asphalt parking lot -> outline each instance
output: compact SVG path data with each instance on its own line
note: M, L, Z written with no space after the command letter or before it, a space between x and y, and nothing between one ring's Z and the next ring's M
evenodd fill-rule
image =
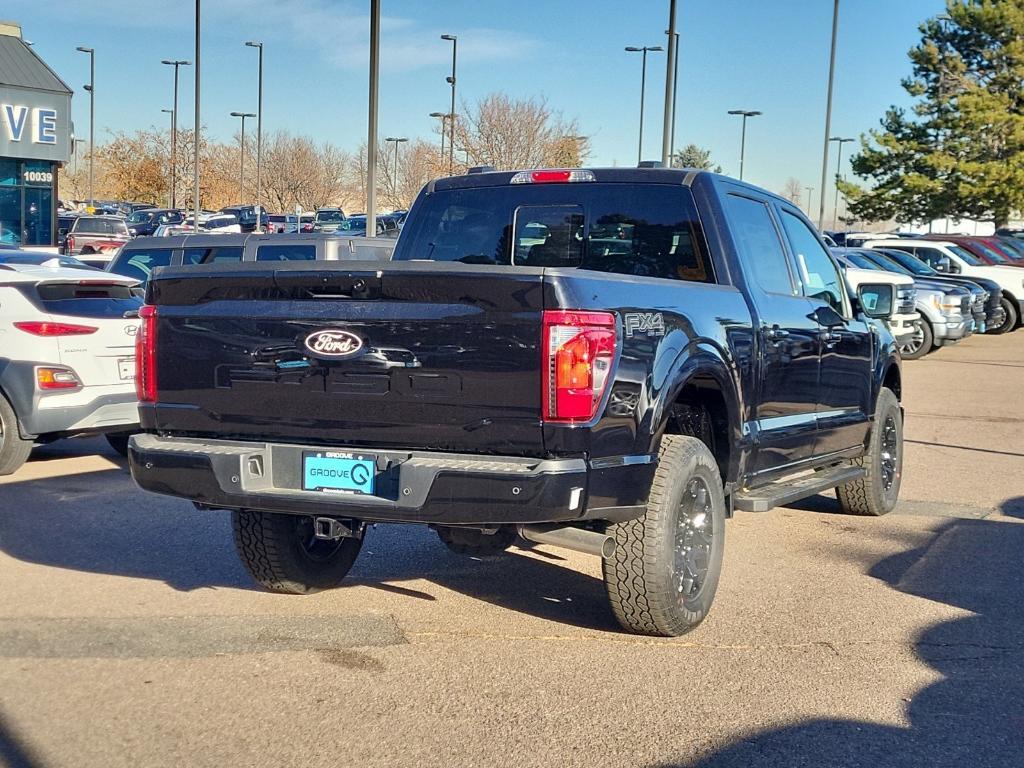
M839 516L834 499L822 496L762 515L740 513L729 525L724 575L713 614L695 633L672 641L621 634L606 605L598 560L553 548L518 549L498 560L479 561L450 554L430 531L415 527L374 528L346 587L308 598L257 592L235 558L227 514L196 512L185 502L136 491L123 463L100 441L67 441L37 450L29 464L0 485L0 766L430 766L434 765L573 766L1011 766L1024 764L1024 562L1024 331L1001 337L979 337L904 366L907 444L901 507L884 519Z

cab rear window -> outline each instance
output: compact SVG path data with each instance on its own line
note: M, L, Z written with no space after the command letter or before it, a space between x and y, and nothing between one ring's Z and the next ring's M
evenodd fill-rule
M442 190L423 198L398 242L393 261L424 260L532 267L571 267L636 276L707 282L715 281L706 245L690 190L677 185L659 184L629 185L625 184L571 183Z

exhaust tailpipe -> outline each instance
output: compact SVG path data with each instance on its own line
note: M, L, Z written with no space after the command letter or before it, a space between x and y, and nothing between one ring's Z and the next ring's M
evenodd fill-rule
M616 550L616 540L610 535L568 525L547 524L545 525L519 525L518 530L520 536L532 542L560 547L605 558L611 558Z

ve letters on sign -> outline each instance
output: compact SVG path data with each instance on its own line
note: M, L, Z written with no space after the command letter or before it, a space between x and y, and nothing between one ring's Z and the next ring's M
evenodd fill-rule
M38 144L57 144L56 127L57 110L48 108L31 108L32 120L31 142ZM2 104L2 113L4 127L10 142L20 142L23 138L30 111L29 107L21 105Z

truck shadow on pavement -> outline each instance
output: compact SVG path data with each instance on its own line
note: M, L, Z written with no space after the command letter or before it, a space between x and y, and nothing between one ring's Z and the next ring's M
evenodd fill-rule
M1024 765L1024 602L1020 597L1020 586L1024 581L1024 525L1010 522L959 519L943 524L925 546L893 556L867 567L867 573L899 591L971 611L974 615L930 626L918 635L912 647L918 659L943 675L943 679L919 691L906 706L907 728L854 720L823 719L744 736L735 743L687 766L702 768L738 768L742 766L814 766L848 768L856 766L1005 768Z
M237 559L228 512L198 511L185 501L144 493L135 487L122 460L119 467L72 475L8 481L0 485L0 552L22 561L73 570L163 581L174 589L188 591L209 587L260 590ZM558 554L537 551L545 560L526 556L517 548L495 559L478 559L451 553L427 526L387 525L370 528L360 557L342 587L365 586L415 599L434 600L432 594L400 584L421 579L503 608L582 628L616 630L601 580L560 564L565 559Z

